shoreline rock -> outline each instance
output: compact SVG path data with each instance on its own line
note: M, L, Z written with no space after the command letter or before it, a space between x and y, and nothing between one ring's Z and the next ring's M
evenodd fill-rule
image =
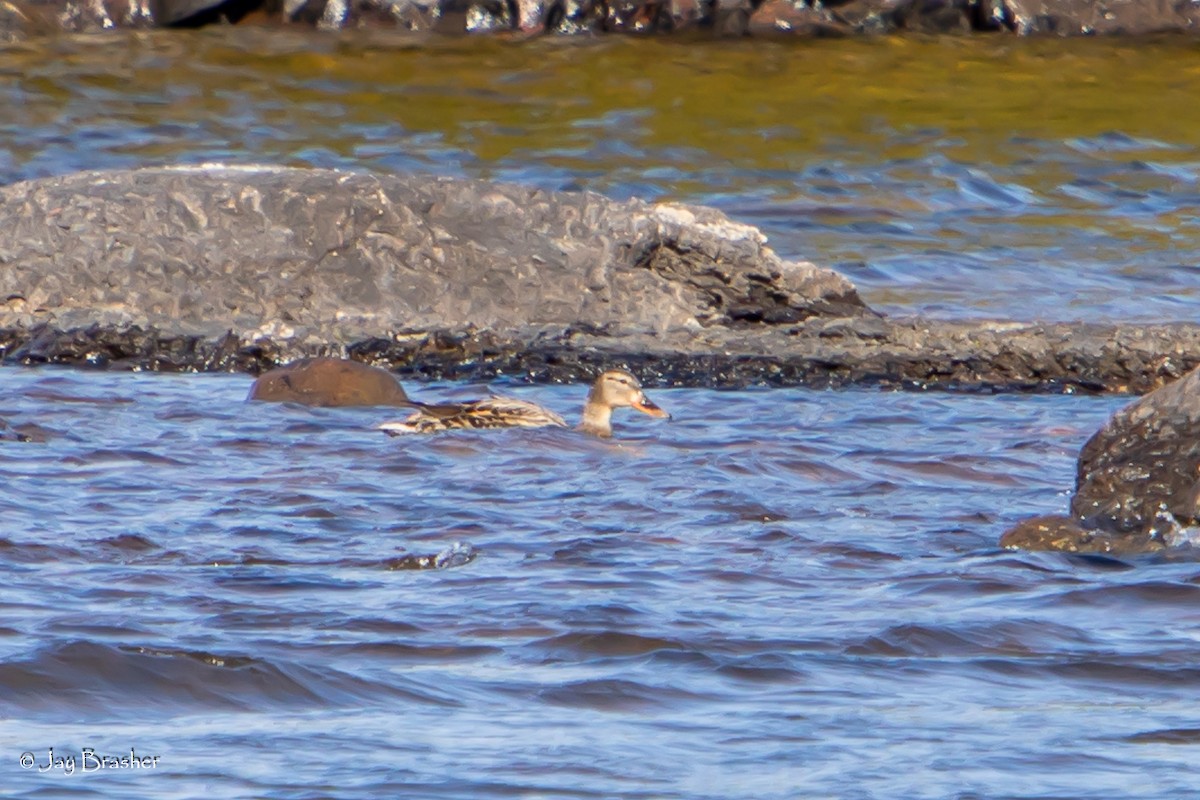
M1200 9L1195 2L1166 3L1147 0L1099 3L1080 0L842 0L820 3L807 0L628 0L619 3L578 0L364 0L352 4L341 0L154 0L148 4L125 0L13 0L0 8L0 40L16 40L55 33L99 32L116 28L193 27L234 23L294 25L326 30L379 29L425 34L488 34L522 38L534 35L667 34L700 37L816 37L916 33L1068 36L1190 34L1200 33Z
M838 388L861 386L920 391L1143 394L1168 384L1200 364L1200 325L1053 325L862 318L812 321L783 330L706 330L702 336L607 333L596 329L569 328L505 334L489 331L412 331L340 344L294 342L263 337L248 341L228 333L212 337L137 327L92 326L67 330L48 326L0 328L0 361L30 366L56 364L88 368L187 372L234 371L258 374L300 358L319 356L344 357L392 370L401 380L485 380L514 375L533 382L584 382L611 365L632 369L649 386L732 388L756 385Z

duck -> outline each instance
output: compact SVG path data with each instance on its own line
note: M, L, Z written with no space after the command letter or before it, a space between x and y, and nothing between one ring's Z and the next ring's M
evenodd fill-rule
M532 402L513 398L495 396L489 398L458 404L426 405L416 404L417 410L405 419L381 423L379 429L392 436L436 433L446 431L471 429L569 427L565 419L556 413ZM636 377L623 369L610 369L599 375L590 389L577 430L602 438L612 437L611 415L615 408L629 407L655 418L670 419L670 414L648 399Z

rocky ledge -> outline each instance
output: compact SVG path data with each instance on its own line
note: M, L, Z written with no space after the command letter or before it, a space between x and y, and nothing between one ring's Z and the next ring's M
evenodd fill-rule
M64 329L48 323L0 328L0 358L15 365L63 364L87 367L168 371L243 371L255 374L304 356L333 355L388 367L405 378L483 380L514 375L533 382L583 382L608 366L622 365L635 371L647 386L739 387L753 384L834 388L855 385L897 389L981 392L1142 393L1171 382L1200 362L1200 325L1056 325L921 321L913 320L816 318L780 329L764 326L655 334L613 331L584 326L538 328L515 332L446 329L397 332L341 343L225 333L211 336L136 325L94 325Z
M1031 324L886 318L867 308L850 282L828 269L779 258L759 231L705 207L612 200L590 193L553 192L473 181L268 167L206 166L85 173L0 186L0 354L7 363L52 363L162 370L262 370L306 355L345 355L413 375L478 379L513 373L548 381L582 380L609 363L632 366L652 385L735 386L749 384L832 386L861 384L920 389L1147 392L1200 365L1200 325Z

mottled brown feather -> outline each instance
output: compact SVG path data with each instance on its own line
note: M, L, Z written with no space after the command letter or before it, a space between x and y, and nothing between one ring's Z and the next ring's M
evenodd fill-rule
M567 427L566 421L556 413L530 402L512 398L493 397L454 406L442 406L431 408L421 408L404 420L384 423L379 427L390 435L403 435L409 433L423 434L466 429L488 429L518 427L534 428L539 427Z

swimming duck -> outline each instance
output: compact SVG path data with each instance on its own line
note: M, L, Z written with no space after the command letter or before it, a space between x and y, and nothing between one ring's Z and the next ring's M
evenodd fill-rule
M415 433L433 433L450 430L525 427L568 427L567 422L554 412L530 402L512 398L492 397L474 402L433 406L418 405L418 410L406 419L382 423L378 428L393 436ZM652 417L669 419L670 415L646 397L637 379L627 371L615 369L602 373L595 381L589 392L578 431L606 438L612 436L611 417L614 408L631 407Z

